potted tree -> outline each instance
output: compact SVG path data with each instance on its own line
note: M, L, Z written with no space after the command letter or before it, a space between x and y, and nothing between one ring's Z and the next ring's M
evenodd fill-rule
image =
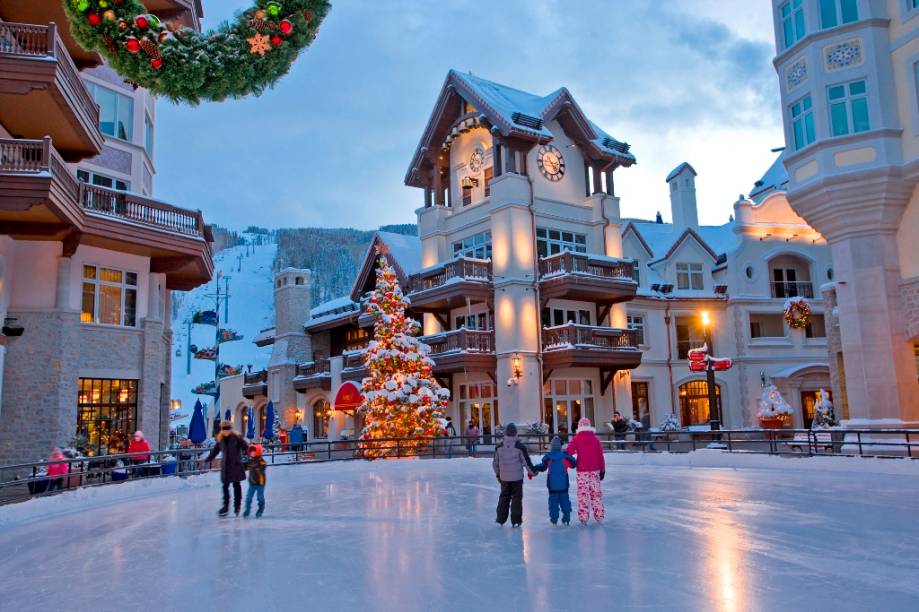
M764 429L781 429L787 427L790 423L793 412L792 408L784 399L776 386L771 384L764 387L762 396L759 401L759 410L758 415L761 427Z

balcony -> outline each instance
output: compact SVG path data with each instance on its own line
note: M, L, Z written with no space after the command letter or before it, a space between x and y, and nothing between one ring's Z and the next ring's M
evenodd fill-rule
M365 365L365 351L353 351L343 355L343 367L340 378L344 381L360 381L369 375L369 372Z
M789 282L789 281L770 282L772 297L784 299L796 297L814 298L813 284L808 281Z
M242 393L243 397L251 400L259 396L267 396L267 370L261 370L259 372L244 374Z
M28 138L52 137L63 159L73 162L102 152L103 137L99 130L99 108L86 89L68 52L57 32L56 25L31 25L16 23L0 22L0 95L0 117L8 132Z
M473 302L491 302L493 298L492 273L492 261L461 257L446 262L410 277L408 296L411 302L411 310L419 312L444 313L454 308L466 305L467 299Z
M494 373L496 366L494 335L492 331L469 330L462 328L437 334L422 337L421 341L430 346L431 350L430 357L435 361L434 374L449 374L466 371L482 371Z
M167 274L167 289L189 290L210 279L213 269L212 255L209 243L213 238L200 212L183 209L139 195L80 183L70 171L49 138L38 140L0 139L0 233L18 239L65 241L65 252L82 244L151 257L151 272Z
M564 252L540 259L539 264L541 297L544 302L552 298L579 300L597 303L612 304L632 300L637 290L638 286L634 279L634 263L629 260L622 260L581 253Z
M301 392L305 392L312 389L321 389L327 391L331 391L331 371L329 358L323 358L315 361L297 365L295 376L293 380L293 385L296 391Z
M543 350L543 363L546 370L569 367L598 367L610 370L632 369L638 367L641 361L641 352L638 347L637 335L634 330L589 326L570 323L565 325L544 328L542 332Z

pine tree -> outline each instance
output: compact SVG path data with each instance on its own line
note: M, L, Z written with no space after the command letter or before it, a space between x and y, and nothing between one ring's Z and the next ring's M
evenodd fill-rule
M404 314L409 301L404 297L394 270L385 257L380 255L376 275L376 288L369 299L367 312L375 316L374 337L366 352L365 362L370 375L362 381L364 401L358 412L364 416L366 425L361 440L432 437L440 433L439 419L447 407L449 391L440 387L432 375L434 363L429 356L430 348L415 337L420 330L419 323ZM394 444L392 449L366 448L363 453L368 459L397 454ZM399 445L402 452L415 453L426 445L427 441Z
M769 384L763 390L759 403L760 408L759 412L759 416L763 418L772 418L784 416L790 416L793 412L792 408L784 399L778 389L775 385Z
M827 393L824 389L820 389L819 394L820 399L816 404L814 408L814 418L811 427L812 430L823 429L828 429L837 425L834 406Z

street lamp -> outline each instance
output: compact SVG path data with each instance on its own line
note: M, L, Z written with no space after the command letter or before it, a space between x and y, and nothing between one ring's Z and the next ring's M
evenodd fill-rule
M719 407L716 402L716 392L713 359L707 359L706 364L707 386L710 420L710 427L712 431L720 430L720 425L721 417ZM714 355L711 328L711 321L708 311L701 311L701 320L703 328L704 342L709 356Z

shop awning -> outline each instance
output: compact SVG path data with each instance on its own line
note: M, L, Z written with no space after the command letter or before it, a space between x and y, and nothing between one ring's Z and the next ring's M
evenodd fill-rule
M362 404L363 398L359 385L353 381L344 381L336 393L334 404L334 409L338 411L348 412L352 412Z

